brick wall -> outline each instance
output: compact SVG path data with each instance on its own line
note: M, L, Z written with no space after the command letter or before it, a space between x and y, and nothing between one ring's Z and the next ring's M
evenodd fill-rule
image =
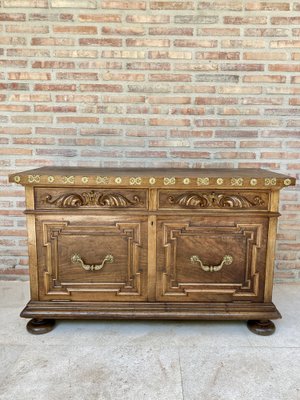
M300 177L300 1L278 1L124 0L0 0L0 156L1 174L0 278L27 279L27 254L23 187L7 184L7 173L45 165L132 166L207 167L263 167ZM282 216L279 224L276 280L300 281L300 216L299 189L287 188L282 192Z

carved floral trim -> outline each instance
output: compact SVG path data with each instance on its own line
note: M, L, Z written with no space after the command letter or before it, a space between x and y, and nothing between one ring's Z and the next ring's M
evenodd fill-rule
M249 208L259 206L265 204L264 200L259 196L255 196L253 200L251 201L244 196L237 194L217 194L213 192L211 193L185 193L178 196L172 196L168 197L169 204L174 204L184 208L210 208L208 207L217 208Z
M113 207L124 207L133 206L139 204L143 204L138 196L133 196L133 200L130 200L126 197L118 193L104 193L91 191L89 192L84 192L80 194L76 193L70 193L59 196L54 198L49 193L45 198L45 202L48 204L54 205L60 208L78 208L84 206L90 206Z

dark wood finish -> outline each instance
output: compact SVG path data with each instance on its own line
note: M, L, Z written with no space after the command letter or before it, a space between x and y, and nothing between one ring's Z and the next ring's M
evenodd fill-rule
M269 320L249 320L247 323L247 327L248 327L250 331L258 335L264 336L268 336L272 335L275 331L275 326L273 322Z
M157 298L161 301L203 301L207 302L254 301L252 302L263 301L264 295L265 265L267 247L268 217L253 217L250 222L249 217L238 216L230 216L206 217L190 215L184 218L178 217L175 223L172 217L159 217L158 221L157 254ZM204 271L201 267L199 262L193 263L191 257L197 255L204 265L219 266L224 256L229 255L233 262L229 265L224 264L220 271Z
M27 323L26 327L28 332L35 335L44 334L49 332L54 328L55 324L55 320L53 319L41 319L33 318Z
M136 217L120 215L108 216L91 216L84 218L79 215L55 216L51 215L36 216L37 248L37 256L39 268L39 300L66 300L78 301L82 300L91 301L141 301L147 299L147 218L142 216ZM106 256L113 255L113 260L105 263L100 270L85 270L79 262L73 262L72 258L75 254L79 255L85 264L94 265L101 264Z
M26 186L26 209L29 243L31 299L20 316L34 319L27 325L31 333L43 333L53 327L53 319L199 319L231 319L249 320L248 326L256 333L275 331L270 322L264 321L281 317L272 300L273 273L279 194L280 188L295 184L295 179L284 175L256 169L117 169L61 167L47 167L11 175L9 180Z

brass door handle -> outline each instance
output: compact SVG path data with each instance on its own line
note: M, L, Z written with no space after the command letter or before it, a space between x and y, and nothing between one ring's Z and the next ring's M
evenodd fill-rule
M104 266L107 261L107 263L111 263L114 261L114 257L111 254L107 255L106 255L101 264L85 264L79 254L73 254L71 258L71 262L75 264L81 264L82 268L86 270L87 271L97 271L101 270Z
M233 257L230 255L225 255L223 258L222 262L218 265L214 266L204 265L197 255L193 255L190 259L192 263L196 263L198 262L203 270L206 272L217 272L221 270L223 266L224 265L228 265L232 264L233 260Z

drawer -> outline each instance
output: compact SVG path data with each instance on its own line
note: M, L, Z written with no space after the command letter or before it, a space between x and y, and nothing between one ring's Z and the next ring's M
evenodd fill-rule
M55 300L60 299L72 301L138 301L145 300L147 296L147 217L105 216L69 216L65 218L57 215L54 220L52 215L36 217L37 251L39 291L40 300Z
M38 209L97 209L101 210L110 209L148 209L148 201L147 190L129 189L122 189L120 190L116 188L112 189L84 188L57 188L39 187L35 189L35 208Z
M162 301L204 301L214 302L223 301L227 302L244 300L263 301L263 291L264 285L268 224L268 219L264 217L245 218L219 217L178 217L175 221L166 217L158 218L157 259L157 300Z
M191 191L187 190L160 190L158 195L159 209L201 210L205 210L209 209L216 210L220 209L225 210L268 210L269 200L269 193L265 191L250 190L246 191L220 190L196 190Z

